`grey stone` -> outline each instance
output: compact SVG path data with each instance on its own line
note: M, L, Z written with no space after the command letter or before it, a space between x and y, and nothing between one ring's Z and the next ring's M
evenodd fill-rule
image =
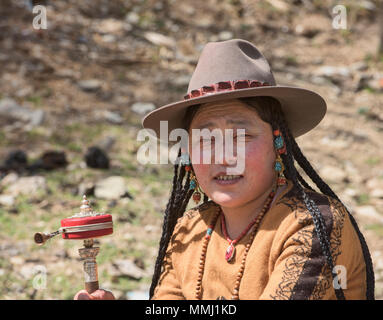
M39 126L43 123L45 115L45 112L42 110L35 110L35 111L31 113L30 124L32 126Z
M133 261L125 259L119 259L112 262L112 268L110 268L110 272L113 278L123 277L127 277L132 279L135 280L139 280L146 275L146 272L142 269L135 265Z
M351 73L350 72L349 68L345 67L326 66L322 66L315 71L315 74L318 76L324 76L330 78L337 77L341 77L345 78L349 77Z
M45 177L41 176L31 176L29 177L21 177L15 182L9 186L6 190L7 194L14 195L12 196L25 195L35 195L40 191L46 191L47 187Z
M39 109L34 110L21 106L15 101L12 99L6 98L1 100L0 101L0 116L8 117L8 118L25 122L29 122L30 126L36 126L41 125L44 119L44 111Z
M131 110L141 115L143 115L155 109L155 105L153 103L145 102L137 102L133 104L131 108L133 109Z
M101 88L101 86L102 84L100 80L94 79L89 79L87 80L83 80L78 82L78 86L83 90L88 92L92 92L96 91Z
M127 189L124 178L119 176L111 176L107 178L97 182L95 186L95 190L94 193L96 198L105 199L109 200L118 199L122 197L127 194Z
M117 34L121 32L124 28L124 21L122 21L112 18L105 18L107 19L95 20L94 23L94 29L98 32L102 34Z
M1 187L5 187L9 186L17 181L19 177L17 173L12 172L8 174L0 181L0 185Z
M376 10L376 6L372 1L364 0L359 2L359 6L365 9L372 11Z
M174 40L173 38L154 32L147 31L149 32L145 32L144 35L145 39L152 43L156 45L170 47L170 48L174 48L176 44L175 38Z
M371 197L375 198L379 198L383 199L383 189L373 189L370 194Z
M329 166L324 166L324 167L320 169L320 174L322 178L326 181L341 182L345 180L347 176L347 175L344 170L341 169L337 167Z
M138 14L136 12L132 11L130 12L125 16L125 20L130 23L133 24L137 24L139 22L140 18Z
M366 184L367 188L371 190L378 189L383 189L383 179L376 178L372 178L368 180Z
M178 87L182 87L186 86L187 87L190 81L190 76L184 75L185 76L180 76L172 80L172 84Z
M121 124L123 123L123 119L118 113L107 110L106 109L103 113L104 118L108 121L114 124Z
M228 40L233 38L233 33L230 31L221 31L218 36L219 38L219 40L224 41Z
M356 207L354 211L357 216L361 216L362 217L371 219L376 221L380 223L383 223L383 216L380 214L379 213L374 206L368 205L364 205L366 206L362 206Z
M77 194L80 196L87 195L85 196L90 196L94 194L95 187L94 183L90 182L83 182L78 185L78 189Z
M111 136L106 136L106 137L101 139L97 144L99 147L107 152L111 150L111 149L115 143L116 142L116 138Z
M3 195L0 195L0 205L5 206L10 206L14 205L15 201L15 200L14 196L5 194L1 194Z
M34 264L26 264L22 266L19 271L23 278L26 279L32 279L36 274L36 269Z
M368 65L367 63L363 61L358 61L360 62L353 63L350 67L351 70L354 71L364 71L368 69Z

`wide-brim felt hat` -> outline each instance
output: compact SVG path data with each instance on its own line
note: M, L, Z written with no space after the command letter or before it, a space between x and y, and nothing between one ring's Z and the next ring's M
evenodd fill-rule
M325 100L318 94L310 90L298 87L277 85L269 64L261 52L251 42L241 39L233 39L225 41L210 42L205 45L201 53L195 70L190 80L187 93L182 100L165 105L150 112L142 119L143 128L154 130L158 139L163 139L160 135L160 121L168 121L168 133L177 128L185 128L184 119L185 113L188 107L198 104L245 97L268 96L275 98L279 101L289 127L294 137L301 136L315 127L323 118L327 109Z

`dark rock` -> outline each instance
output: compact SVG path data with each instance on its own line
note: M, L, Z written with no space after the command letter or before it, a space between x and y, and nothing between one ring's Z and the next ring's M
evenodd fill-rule
M85 156L85 161L88 167L94 168L107 169L109 168L109 159L105 152L100 148L95 146L91 146L93 147L88 148L87 152Z
M36 160L29 168L32 170L40 169L45 170L52 170L63 167L66 167L68 163L66 159L66 156L64 152L54 151L47 151L42 155L40 159Z
M136 257L133 261L135 265L141 269L145 270L145 264L142 258Z
M112 208L116 207L118 203L116 199L114 199L110 201L107 206L109 207L107 208Z
M27 156L25 152L21 150L14 150L9 153L4 162L3 168L6 170L11 170L20 171L26 168L27 164Z
M70 257L67 250L65 249L60 249L55 252L55 256L62 259L66 259L70 258Z
M12 207L14 208L11 208L7 210L9 212L7 213L14 214L18 214L19 212L19 211L16 207Z

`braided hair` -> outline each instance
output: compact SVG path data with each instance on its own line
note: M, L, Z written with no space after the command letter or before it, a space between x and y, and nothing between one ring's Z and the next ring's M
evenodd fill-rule
M329 235L326 230L322 214L314 201L305 190L315 191L310 184L305 180L295 167L295 161L299 166L322 193L342 203L335 193L321 178L301 151L287 124L279 101L271 97L263 96L238 99L242 102L256 110L262 120L270 124L273 130L279 129L284 139L286 146L287 153L281 155L282 160L285 167L285 177L290 180L297 189L299 195L303 201L313 220L315 231L318 237L321 249L334 279L337 275L334 270L334 263L329 239ZM174 166L174 176L171 194L164 214L163 229L149 294L151 300L153 295L162 271L163 262L170 239L178 219L183 215L194 190L189 190L190 178L190 171L186 172L185 167L176 162ZM366 266L366 281L367 285L366 296L367 300L374 300L374 274L372 262L368 247L364 238L354 218L346 208L351 222L359 237ZM201 105L195 105L188 108L184 119L185 127L189 129L192 119ZM345 299L342 288L335 288L336 297L341 300ZM207 195L204 195L204 202L208 201ZM178 157L181 155L181 150L179 150Z

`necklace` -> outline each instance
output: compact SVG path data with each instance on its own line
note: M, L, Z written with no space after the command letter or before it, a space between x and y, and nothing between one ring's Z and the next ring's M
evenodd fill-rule
M225 237L229 244L228 248L226 249L225 256L226 261L229 262L232 260L235 254L235 244L239 242L243 237L243 236L247 234L251 227L258 221L258 217L252 220L248 226L246 228L236 239L232 240L228 235L227 229L226 226L225 217L222 213L221 216L221 227Z
M231 299L234 300L239 300L239 289L245 266L247 255L252 243L259 226L261 220L265 214L268 210L275 195L275 189L273 188L266 201L262 210L258 215L241 234L237 239L231 240L227 235L226 226L223 227L225 237L230 241L229 248L231 245L233 249L235 244L249 231L252 226L254 226L249 241L246 245L245 250L237 276ZM198 275L195 294L195 298L199 300L202 296L202 280L203 276L206 257L207 247L213 231L215 225L220 215L224 216L221 207L216 213L213 217L211 222L208 226L206 234L204 238L202 246L202 250L199 263ZM234 249L233 250L230 260L227 259L229 247L226 251L225 257L227 261L230 261L234 255ZM225 299L222 296L218 299ZM236 240L236 243L232 243ZM224 218L221 220L224 221Z

